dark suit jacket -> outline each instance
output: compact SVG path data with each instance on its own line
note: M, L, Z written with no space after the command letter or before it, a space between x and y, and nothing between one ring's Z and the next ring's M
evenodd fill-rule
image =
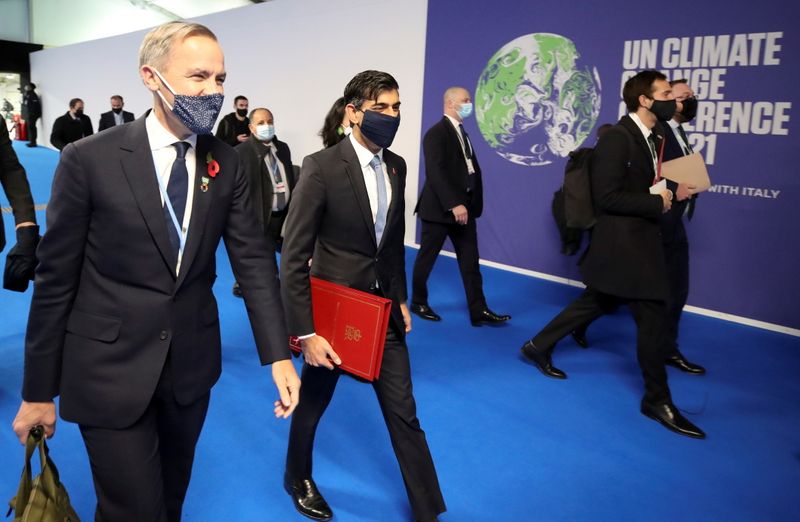
M664 300L667 295L664 254L660 234L659 220L663 206L662 197L648 193L655 175L649 145L634 121L628 116L623 116L619 123L602 135L593 153L591 167L592 197L598 217L592 232L591 242L581 262L581 271L584 283L598 291L628 299ZM659 133L661 128L657 125L652 131Z
M259 231L247 198L247 180L232 149L209 135L197 137L197 165L192 214L180 273L176 278L173 257L145 124L145 116L131 124L118 126L65 147L55 174L47 215L47 230L37 252L39 259L26 339L23 398L28 401L48 401L60 394L61 417L85 425L117 429L130 425L143 413L152 396L169 353L176 401L186 405L207 393L220 374L220 331L216 301L211 289L216 277L215 255L220 239L224 238L236 279L240 280L261 363L290 358L274 258ZM207 191L199 190L208 152L222 166L210 183Z
M380 246L376 244L374 225L362 170L350 139L346 139L334 146L305 157L287 218L281 264L282 291L290 335L304 335L315 331L312 315L308 261L313 256L311 275L356 289L385 296L393 300L390 325L402 340L405 335L404 324L398 304L407 300L404 242L404 197L406 166L404 159L384 148L383 155L392 188L392 197Z
M102 131L108 128L116 126L116 122L113 111L109 111L101 114L98 127L98 132ZM122 113L123 119L123 123L133 122L135 118L133 113L123 110Z
M662 240L665 244L678 243L683 243L687 242L687 236L683 220L683 216L690 201L690 199L679 201L674 197L671 209L660 217ZM685 156L683 150L677 138L669 125L665 123L662 126L662 131L665 137L665 144L663 160L667 161ZM667 179L668 188L676 195L678 184ZM696 194L691 197L696 199Z
M51 133L51 144L59 150L63 150L68 144L76 141L82 138L93 134L92 124L90 118L84 114L77 121L70 116L69 111L54 121Z
M471 218L479 218L482 212L483 202L481 170L474 151L472 159L475 170L475 185L471 199L466 192L470 185L470 180L461 145L457 132L447 117L443 118L426 132L423 141L426 179L415 210L423 220L445 223L456 223L451 209L459 205L466 205Z
M264 178L262 167L267 150L268 149L252 135L247 140L235 149L242 163L243 168L249 179L251 205L255 209L262 232L266 230L271 216L271 212L265 212L265 197L267 207L271 210L272 192L272 183ZM276 155L284 167L291 198L296 182L293 169L290 149L287 144L274 137L272 141L276 147Z
M27 221L36 222L34 204L26 174L24 169L21 165L13 148L8 134L4 129L0 129L0 183L11 205L16 225ZM5 246L5 232L1 216L0 219L0 252Z

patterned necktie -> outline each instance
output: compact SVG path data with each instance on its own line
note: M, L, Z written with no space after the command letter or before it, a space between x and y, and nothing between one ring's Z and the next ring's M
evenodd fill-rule
M467 159L472 159L472 149L469 141L468 136L463 126L463 124L459 124L459 128L464 146L465 154Z
M278 163L277 157L275 156L273 148L270 146L268 149L267 159L268 157L268 165L273 177L276 186L281 184L283 181ZM283 210L286 206L286 192L275 192L277 212Z
M682 140L682 148L685 156L693 153L692 148L688 140L688 138L682 126L683 125L678 125L677 129L680 136Z
M188 188L188 172L185 160L186 153L191 145L189 143L181 141L173 144L176 150L176 158L172 165L170 177L167 189L167 193L178 223L179 228L183 226L183 220L185 212ZM180 236L179 231L175 227L168 209L165 203L164 209L170 241L177 255L180 249Z
M380 245L383 232L385 227L388 207L387 198L387 190L385 185L385 181L381 163L379 156L375 155L369 163L376 175L377 192L378 198L375 225L376 243Z

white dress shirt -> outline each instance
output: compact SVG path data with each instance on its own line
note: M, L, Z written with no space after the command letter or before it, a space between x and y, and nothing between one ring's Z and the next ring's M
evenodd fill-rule
M156 175L160 177L164 188L168 187L172 166L177 156L177 152L173 144L179 141L185 141L191 145L186 153L185 160L188 176L188 187L186 205L182 225L182 230L177 232L179 236L187 235L189 227L192 209L195 184L196 164L196 148L197 136L193 134L183 140L179 139L160 123L152 110L146 119L146 130L155 168ZM179 273L182 259L183 251L178 252L178 258L176 266L176 274ZM161 193L161 204L164 205L164 194ZM168 227L174 226L170 219L167 223Z
M677 140L678 144L680 144L683 155L688 155L691 148L690 144L686 142L680 134L678 129L681 124L677 122L672 118L668 123L668 124Z
M115 122L115 125L122 125L124 122L123 110L118 113L114 113L112 109L112 114L114 118Z
M459 126L463 124L454 118L449 115L445 114L445 115L454 127L460 143L461 143L462 154L464 158L465 162L467 166L468 172L471 175L475 173L474 164L473 166L472 160L467 158L466 154L466 150L463 138ZM472 148L471 143L469 148Z
M361 166L370 204L373 223L375 223L377 216L378 195L377 190L377 181L375 172L370 164L375 154L358 142L352 134L349 138L354 148ZM392 198L392 187L389 178L389 173L386 165L383 159L383 148L377 154L381 160L381 164L387 196L387 217L388 215L388 209L391 204Z
M647 128L643 123L637 114L632 112L633 113L629 113L629 117L634 121L644 136L645 140L648 144L648 149L650 149L648 138L653 133L652 129ZM653 155L651 150L651 155L653 162L654 171L656 178L658 175L658 161L657 157L659 144L657 139L656 142L656 156Z

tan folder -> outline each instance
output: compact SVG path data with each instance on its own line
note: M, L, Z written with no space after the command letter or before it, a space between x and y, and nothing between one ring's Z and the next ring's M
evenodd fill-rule
M691 191L693 194L707 190L711 185L711 183L702 154L694 153L689 155L662 163L661 176L677 183L683 183L689 185L694 185L696 188Z

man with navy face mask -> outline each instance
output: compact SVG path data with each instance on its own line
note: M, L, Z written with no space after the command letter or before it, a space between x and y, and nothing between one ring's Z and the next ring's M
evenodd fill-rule
M292 421L286 464L285 487L300 514L316 520L330 520L334 515L312 479L312 452L317 426L332 397L341 371L335 366L342 362L326 339L315 333L312 314L308 261L313 256L310 275L392 299L392 309L379 378L372 383L380 405L402 473L415 520L432 522L445 508L432 459L417 416L412 387L406 335L411 329L411 319L406 303L404 236L404 197L406 166L404 159L387 149L392 143L400 122L400 101L397 82L390 74L377 71L364 71L353 78L345 88L346 114L352 128L352 134L337 144L305 158L289 211L281 262L282 289L289 333L301 338L304 360L301 404ZM369 513L372 519L381 519L380 513Z
M488 308L484 294L479 262L476 219L481 215L483 207L483 186L481 170L471 142L463 124L464 119L472 114L472 102L468 91L460 87L450 87L444 94L444 117L426 132L423 142L426 180L415 210L421 221L421 235L420 248L413 268L411 311L425 320L440 321L441 317L429 306L427 280L445 240L449 237L454 246L466 296L471 321L474 326L502 324L510 319L509 315L496 314Z
M198 23L170 22L148 32L139 51L140 75L153 96L153 109L131 124L116 126L65 147L56 171L47 216L47 231L38 248L39 261L27 329L22 404L12 427L22 442L31 428L41 424L49 437L55 431L55 396L60 396L61 418L79 424L90 460L97 497L96 521L179 521L193 463L195 446L205 419L211 389L221 372L220 327L212 286L216 277L216 250L223 238L235 274L241 282L261 364L272 364L272 376L281 398L274 406L276 416L287 418L297 405L300 383L291 361L275 263L249 204L247 179L233 150L209 134L222 106L225 73L223 53L212 31Z

